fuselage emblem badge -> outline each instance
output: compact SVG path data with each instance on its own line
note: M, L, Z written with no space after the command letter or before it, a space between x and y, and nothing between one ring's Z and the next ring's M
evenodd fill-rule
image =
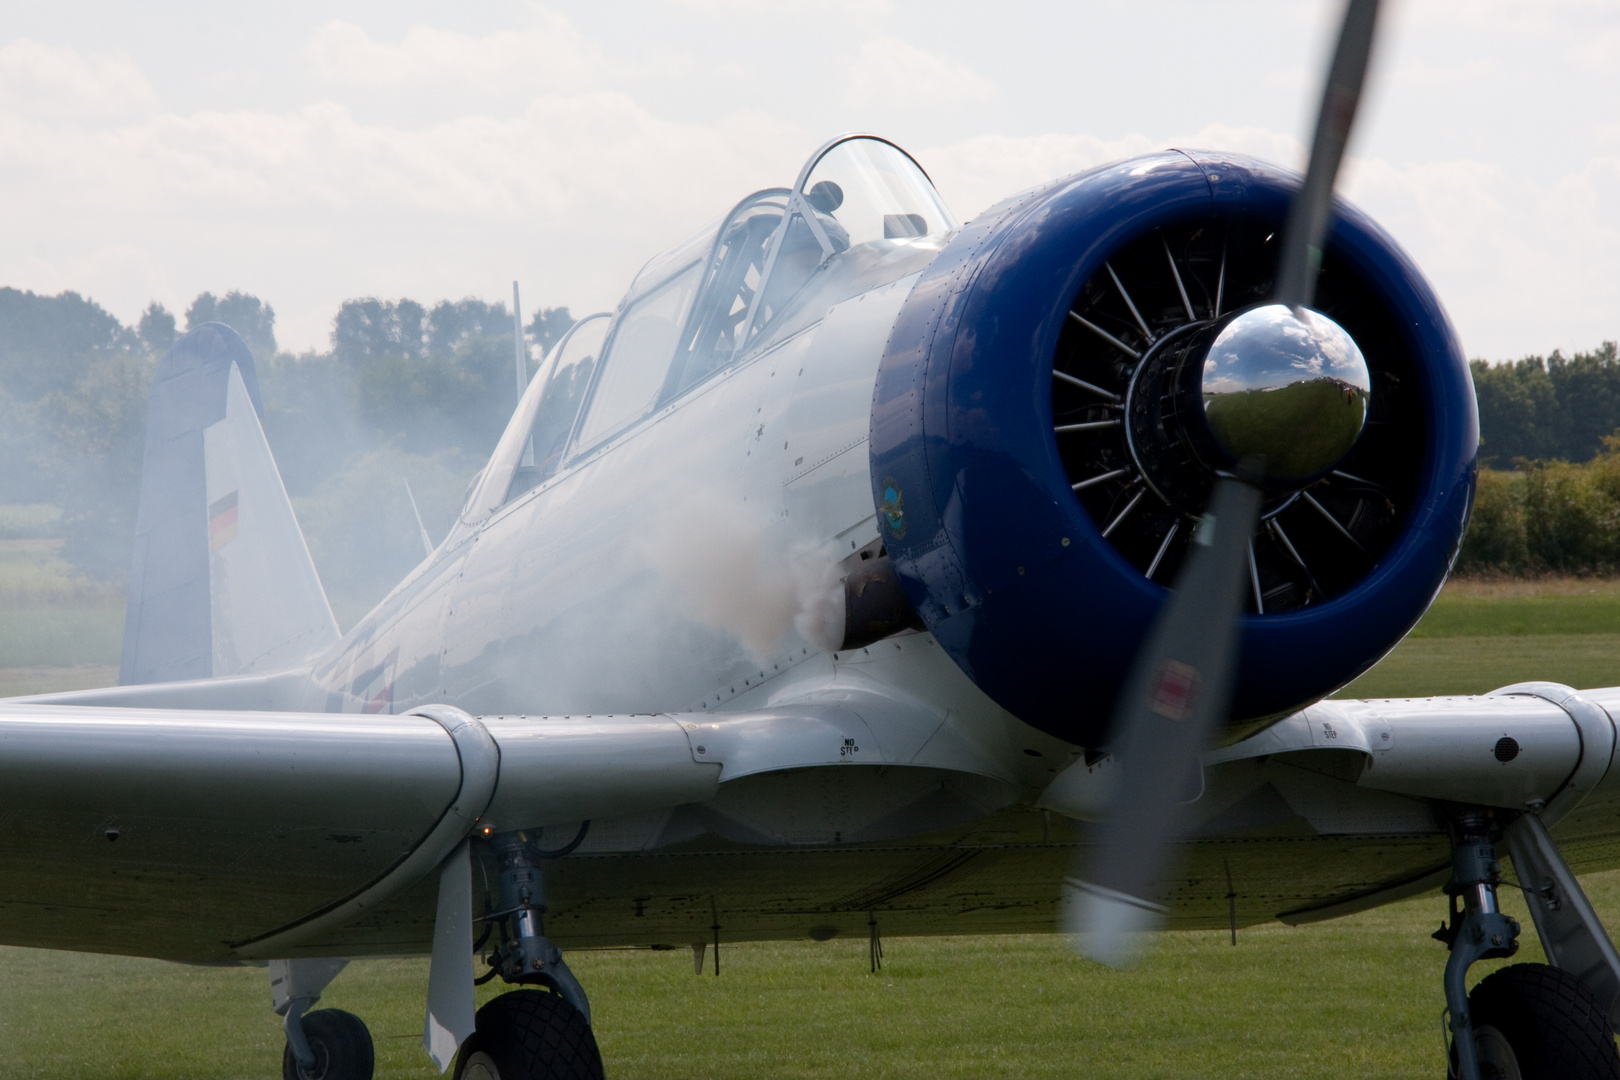
M904 539L906 528L902 492L896 480L891 477L884 480L880 511L890 531L896 539Z

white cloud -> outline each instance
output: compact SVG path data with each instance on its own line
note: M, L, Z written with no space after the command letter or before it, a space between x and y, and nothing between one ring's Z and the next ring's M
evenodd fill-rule
M374 41L361 27L344 21L331 21L315 32L303 51L316 77L335 83L372 88L455 86L504 94L547 87L583 89L594 84L600 57L589 51L571 23L561 16L540 10L535 25L477 37L428 26L411 27L397 44Z
M1381 77L1392 83L1443 85L1470 82L1491 77L1497 73L1498 69L1494 61L1489 59L1477 59L1465 63L1448 65L1412 62L1388 72Z
M845 101L854 106L886 105L902 107L929 106L989 98L997 92L994 85L964 65L936 56L897 38L881 37L868 42L861 48L852 65Z
M1365 209L1408 250L1449 310L1468 354L1498 361L1553 349L1586 349L1616 335L1615 313L1620 291L1620 268L1612 258L1620 233L1612 208L1620 203L1620 157L1592 157L1577 170L1545 184L1514 178L1497 163L1469 159L1397 163L1375 158L1360 159L1346 188L1347 196Z
M697 11L708 13L759 15L785 15L793 19L808 17L825 18L832 11L845 18L879 19L891 15L894 5L888 0L677 0L678 5Z
M525 298L578 308L611 304L639 264L750 189L790 179L813 144L850 123L852 107L903 120L909 142L952 206L964 218L1025 187L1114 159L1175 145L1245 151L1299 168L1305 156L1298 137L1274 131L1308 119L1264 106L1315 94L1319 76L1306 56L1290 69L1264 40L1231 75L1251 89L1214 112L1186 88L1171 95L1083 96L1093 111L979 108L1008 94L1067 101L1074 71L1021 69L1021 60L978 48L972 27L939 25L927 52L910 42L893 11L851 0L831 16L804 0L687 0L679 18L659 20L657 33L617 35L615 19L527 7L511 27L445 14L430 26L371 10L362 18L340 8L294 25L288 47L250 63L164 70L162 101L135 59L41 44L76 39L69 19L56 37L0 39L0 284L40 290L80 289L129 320L153 297L182 308L200 290L248 289L276 305L284 342L322 346L336 305L349 295L500 296L520 276ZM1619 3L1409 0L1391 9L1388 77L1417 99L1458 109L1379 108L1379 126L1357 137L1341 185L1408 248L1449 305L1469 350L1494 357L1592 344L1619 331L1620 134L1609 84L1580 68L1620 64ZM1008 15L1011 25L1083 24L1124 55L1165 12L1150 5L1105 5L1085 14ZM1326 52L1338 3L1266 5L1260 38L1283 27ZM169 54L131 33L128 48L153 73ZM1523 83L1517 112L1489 94L1514 78ZM797 73L791 86L761 78L780 58ZM201 49L200 30L176 28L175 48ZM1471 118L1501 114L1499 131L1433 117ZM1232 118L1206 128L1186 116Z
M138 115L157 106L157 94L135 64L125 54L85 57L70 49L47 45L21 37L0 48L0 111L58 119L101 119Z
M1431 28L1447 31L1474 29L1515 34L1542 34L1566 29L1572 17L1620 10L1614 0L1405 0L1391 6L1390 17L1381 20L1385 36L1395 36Z
M956 216L967 221L1000 199L1036 185L1111 160L1148 152L1159 147L1144 136L1129 136L1119 140L1102 140L1089 135L1051 134L1027 137L984 135L945 147L927 148L917 157Z
M704 125L663 121L622 93L597 92L537 95L512 117L473 116L411 128L361 122L345 105L325 102L286 112L244 110L157 114L110 128L53 125L0 109L0 226L9 238L0 255L0 279L51 291L71 287L95 296L126 317L140 310L159 281L180 292L158 297L180 308L201 289L246 288L276 305L284 344L322 348L338 301L364 291L429 297L464 295L476 281L507 282L523 271L526 295L550 304L609 306L645 258L716 216L748 191L792 179L811 140L797 129L757 112L739 112Z
M1570 57L1581 67L1596 74L1610 75L1620 63L1620 28L1613 28L1582 41L1570 50Z

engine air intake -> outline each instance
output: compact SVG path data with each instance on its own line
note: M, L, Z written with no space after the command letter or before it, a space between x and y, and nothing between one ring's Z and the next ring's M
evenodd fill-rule
M1433 291L1393 240L1354 208L1341 204L1325 249L1313 310L1270 304L1280 236L1299 177L1238 155L1168 152L1083 172L1007 201L968 223L924 272L900 312L880 366L870 422L873 499L895 573L910 602L944 649L987 694L1025 721L1082 746L1102 746L1120 685L1194 535L1216 475L1263 454L1265 509L1257 532L1228 739L1337 690L1380 659L1423 614L1455 557L1471 500L1479 430L1466 361Z
M1119 247L1076 294L1053 356L1052 421L1064 470L1076 497L1112 548L1146 577L1162 584L1174 580L1217 472L1253 451L1265 452L1268 496L1253 547L1249 612L1276 615L1329 600L1365 577L1394 540L1411 503L1425 433L1413 356L1384 306L1352 268L1325 259L1314 313L1265 304L1276 270L1280 223L1253 219L1200 219L1155 229ZM1230 371L1238 363L1259 370Z

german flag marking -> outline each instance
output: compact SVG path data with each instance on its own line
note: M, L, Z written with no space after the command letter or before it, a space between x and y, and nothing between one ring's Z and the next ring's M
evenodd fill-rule
M215 551L238 536L238 491L233 491L209 505L209 529L210 551Z

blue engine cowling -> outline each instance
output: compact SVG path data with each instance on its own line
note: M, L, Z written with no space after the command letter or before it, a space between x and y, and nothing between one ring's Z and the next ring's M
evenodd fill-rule
M1074 490L1075 454L1054 432L1054 362L1079 347L1110 348L1068 315L1135 250L1172 252L1171 236L1220 236L1220 282L1175 283L1190 320L1200 311L1221 314L1230 244L1251 233L1252 266L1264 268L1298 182L1298 175L1244 156L1174 151L1097 168L1011 199L969 223L921 277L897 319L881 363L871 415L871 471L885 543L908 597L937 640L982 690L1018 717L1062 739L1101 746L1125 672L1168 591L1147 573L1173 580L1160 566L1172 529L1153 558L1102 532L1130 491L1111 496L1082 483L1091 509ZM1272 500L1277 530L1320 531L1322 552L1289 553L1311 586L1276 587L1277 605L1265 606L1259 576L1245 625L1229 738L1327 695L1366 671L1412 628L1436 595L1456 554L1471 505L1478 443L1476 406L1466 360L1440 303L1412 262L1369 218L1342 203L1325 251L1321 295L1337 286L1341 320L1372 360L1382 357L1385 412L1369 440L1385 472L1358 493L1354 513L1373 507L1365 534L1337 525L1329 485L1311 502L1282 492ZM1269 293L1270 281L1256 270L1250 300ZM1333 527L1354 547L1330 551ZM1128 346L1114 341L1116 358L1129 367ZM1165 496L1165 522L1178 511Z

